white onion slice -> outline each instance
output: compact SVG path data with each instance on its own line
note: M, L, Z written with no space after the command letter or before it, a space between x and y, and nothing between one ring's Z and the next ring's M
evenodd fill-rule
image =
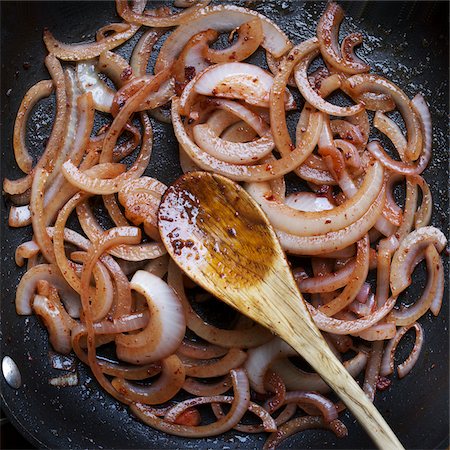
M411 284L411 275L415 267L424 257L424 251L429 244L434 244L439 254L443 250L447 243L445 235L438 229L432 226L428 226L417 229L406 236L393 256L390 277L390 284L393 297L397 296Z
M273 56L277 57L281 56L291 48L292 44L280 28L266 17L252 10L231 5L218 5L204 8L189 19L189 22L178 27L168 38L163 45L158 56L155 66L155 73L170 67L183 48L195 34L208 29L213 29L219 32L230 32L250 20L257 18L261 19L264 37L261 46L270 52Z
M85 92L91 92L96 110L104 112L110 112L110 111L114 96L114 92L104 81L99 78L96 66L95 61L91 60L87 60L78 63L76 68L78 81L80 88Z
M160 360L171 355L181 343L185 334L186 324L183 308L179 299L175 293L165 282L155 275L140 270L136 272L130 283L131 288L145 297L151 313L148 325L142 332L134 335L122 335L116 338L116 349L118 357L122 360L136 364L141 364ZM133 349L133 354L130 358L131 349Z
M198 94L209 96L221 97L246 100L245 101L250 104L263 107L269 107L269 102L270 92L273 82L273 76L268 72L255 65L241 62L231 62L229 63L217 64L209 67L204 70L197 79L194 85L194 91ZM286 98L285 103L287 109L292 109L295 103L291 93L286 89Z

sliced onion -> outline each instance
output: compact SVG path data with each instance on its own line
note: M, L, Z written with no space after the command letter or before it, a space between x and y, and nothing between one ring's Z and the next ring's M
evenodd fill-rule
M251 183L246 186L247 192L256 200L268 217L275 229L294 235L305 236L312 236L340 230L354 223L367 213L370 207L377 198L383 186L384 178L384 172L381 164L375 164L369 167L365 178L360 188L354 196L339 206L329 210L308 212L298 211L266 195L271 192L268 183Z
M362 288L367 276L369 269L369 253L370 245L368 235L364 235L366 236L357 243L357 252L355 264L355 269L350 280L341 293L332 300L319 308L319 310L329 316L332 316L346 307L354 300Z
M221 50L219 50L208 48L204 54L205 58L213 63L223 63L233 61L241 61L246 59L252 55L258 48L261 44L264 38L262 22L258 17L243 24L237 28L238 38L236 42L231 46Z
M447 239L441 231L435 227L427 226L418 229L410 233L401 243L392 260L392 265L390 275L390 283L392 295L397 296L407 288L411 283L411 275L415 267L423 258L425 249L431 244L435 246L438 252L442 251L447 243Z
M143 34L134 48L130 60L130 65L132 69L133 74L137 77L144 76L146 73L148 63L153 47L161 36L162 36L166 30L150 29Z
M249 407L250 401L250 394L248 380L245 372L241 369L231 370L231 374L235 396L231 409L227 415L218 421L208 425L192 426L188 426L173 424L159 418L148 410L146 406L139 403L130 405L131 411L146 424L161 431L167 432L174 435L194 438L217 435L229 430L237 425Z
M131 288L145 297L151 314L149 323L145 329L138 334L117 336L116 341L116 351L119 358L124 361L136 364L153 362L167 357L173 353L180 344L183 338L186 326L181 303L173 290L160 278L145 271L137 271L131 281Z
M239 99L245 100L248 104L264 107L269 107L269 94L273 84L273 76L259 67L251 64L236 62L228 62L230 63L217 64L209 67L204 70L196 80L194 87L194 92L203 95ZM291 109L294 107L294 101L292 95L288 90L285 102L286 108Z
M47 281L57 288L66 307L71 317L79 317L80 307L79 296L70 287L65 281L57 267L50 264L40 264L32 268L25 273L21 279L17 288L15 301L17 314L22 315L30 315L32 312L31 307L31 303L38 281L43 280Z
M206 170L213 170L217 173L221 174L237 181L263 181L276 178L292 170L301 164L306 157L312 152L318 139L320 128L321 116L317 114L312 114L308 130L308 138L303 141L302 146L281 159L269 163L252 166L234 165L223 162L212 157L202 150L191 140L187 134L178 111L179 101L175 98L172 102L172 119L175 133L179 141L183 148L197 165Z
M134 384L123 378L116 378L112 380L112 385L117 391L121 392L134 401L151 405L164 403L176 395L181 388L185 379L185 375L182 363L176 355L171 355L161 361L161 374L157 380L148 385Z
M247 358L247 354L243 351L239 349L230 349L228 353L222 358L218 360L214 359L199 360L195 359L191 359L181 356L187 375L199 378L208 378L220 376L228 374L230 370L241 366Z
M24 206L11 206L8 219L8 225L12 227L21 227L26 226L31 224L31 212L28 204Z
M343 437L347 436L347 428L338 418L328 424L323 418L316 416L306 416L304 417L298 417L287 422L280 426L277 431L271 434L264 444L263 450L275 450L279 444L289 437L304 430L322 428L328 429L334 432L337 437Z
M281 231L276 231L283 249L289 253L303 255L316 255L341 250L351 245L356 241L362 238L374 225L383 207L384 193L384 187L377 198L370 207L366 214L346 228L321 235L311 236L298 236Z
M298 368L287 359L282 359L272 364L272 369L281 376L286 385L286 388L290 390L297 390L314 391L322 393L326 393L330 391L329 387L322 379L319 374L306 372ZM344 366L353 377L355 377L365 368L367 361L367 354L363 352L359 352L355 357L343 363Z
M245 348L249 348L256 347L263 344L271 339L273 335L265 328L256 324L246 329L232 330L220 329L204 321L192 308L186 296L183 283L182 273L176 264L171 260L169 264L168 282L178 295L182 303L185 312L187 327L200 337L206 341L227 348L236 348L245 345Z
M26 134L26 127L29 115L37 102L51 94L53 90L53 84L51 80L42 80L31 87L25 95L22 101L17 114L14 127L13 144L15 159L19 167L23 172L27 173L31 172L33 160L28 151L25 138Z
M442 261L436 248L432 243L425 248L425 256L427 264L427 269L428 275L427 284L421 297L413 305L403 306L398 310L394 309L391 313L388 318L394 321L397 326L407 326L413 323L426 313L427 309L431 309L435 317L439 312L442 302L444 287L444 273Z
M91 92L96 109L103 112L110 112L114 94L113 90L106 85L106 83L99 78L95 62L91 60L79 62L77 65L77 76L81 89L85 92Z
M73 325L73 321L60 303L53 302L48 298L41 295L35 295L33 301L32 307L35 314L39 316L44 323L49 334L49 340L53 348L58 352L64 354L68 354L71 350L70 330Z
M338 418L338 414L336 408L333 402L332 402L321 394L315 392L301 391L292 391L287 393L286 394L284 404L295 403L300 404L300 406L304 405L304 404L313 406L321 412L326 423L328 423Z
M40 250L39 246L33 240L22 243L16 248L15 255L15 261L18 266L21 267L25 264L25 259L28 259L38 254Z
M355 105L343 107L334 105L323 99L311 86L308 79L307 72L308 68L311 63L318 55L318 48L317 40L313 39L306 41L312 43L310 51L307 53L296 67L294 74L296 83L299 90L307 102L319 110L331 115L338 116L351 116L362 111L364 107L362 103Z
M338 42L340 25L344 17L344 11L337 3L331 2L319 20L317 27L317 36L319 43L321 53L326 62L343 72L353 74L370 71L370 66L365 63L354 55L353 51L353 47L362 43L362 36L359 34L350 35L345 38L342 44L343 53L340 51Z
M215 41L219 34L214 30L209 29L196 34L185 46L172 67L172 73L176 81L176 93L180 94L185 85L197 74L201 72L210 65L209 61L206 59L205 54L208 48L208 44Z
M384 305L371 314L362 318L351 320L342 320L329 317L325 315L308 303L307 306L315 323L320 330L336 334L353 334L358 333L370 327L381 320L383 318L391 311L396 301L396 297L391 297Z
M178 27L169 37L162 46L155 65L155 74L171 66L186 43L197 33L209 29L213 29L219 32L231 31L252 19L259 18L262 22L264 39L260 45L276 57L282 56L292 45L286 35L281 31L279 27L266 17L252 10L231 5L217 5L203 8L195 15L189 19L189 22Z
M216 382L210 383L206 383L202 381L195 380L194 378L186 378L182 388L187 392L193 395L202 396L207 396L220 395L224 393L230 389L232 385L231 381L231 377L228 375Z
M248 374L251 387L256 391L260 393L265 393L264 380L267 370L274 361L285 356L293 356L297 354L295 350L282 340L277 337L267 343L255 348L250 349L248 352L248 357L245 363L245 367Z
M310 192L297 192L287 196L285 199L284 204L289 207L298 211L311 212L316 212L328 210L332 210L335 206L326 197L322 197ZM272 190L273 193L273 187Z
M103 52L114 49L128 40L138 31L139 27L140 26L129 24L125 30L122 30L97 42L78 44L66 44L57 40L49 30L45 29L43 38L46 46L49 52L60 59L67 61L75 61L88 60L98 56Z
M368 91L386 94L392 97L401 113L406 125L408 137L408 144L406 148L406 156L411 160L417 160L422 152L422 133L418 115L412 107L412 105L406 94L393 83L383 77L373 74L360 74L353 76L347 80L350 89L353 94L357 95Z
M136 12L129 8L127 0L116 0L117 13L127 22L130 23L142 25L150 27L169 27L191 22L190 21L191 19L197 12L202 11L203 7L207 6L211 0L199 0L193 5L184 10L184 11L168 15L164 15L158 14L158 11L152 10L145 10Z
M422 326L417 323L413 323L413 324L400 328L394 338L389 341L384 351L381 364L380 375L385 376L391 374L394 370L394 357L396 349L400 341L406 333L408 331L412 328L414 328L416 337L414 347L407 359L397 367L399 378L402 378L408 374L418 360L423 343L424 337L424 332Z

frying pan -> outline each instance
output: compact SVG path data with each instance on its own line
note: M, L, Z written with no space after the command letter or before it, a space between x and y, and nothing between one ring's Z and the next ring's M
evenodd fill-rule
M16 267L13 258L15 247L31 237L31 229L10 229L6 224L8 203L1 199L2 258L1 325L2 356L10 355L20 368L23 384L18 390L11 389L0 376L2 407L12 422L35 447L46 448L146 448L152 449L189 448L211 449L261 448L266 436L230 432L215 438L200 440L191 440L169 436L151 429L134 419L126 408L101 391L89 371L80 364L78 368L80 383L77 387L61 388L50 386L47 379L62 374L51 368L48 357L47 334L34 317L20 317L15 314L14 297L16 288L23 270ZM447 144L448 80L448 2L343 2L348 14L342 29L346 32L357 29L365 32L366 38L361 53L371 64L375 72L384 74L404 89L410 97L421 90L430 104L434 126L434 159L425 174L433 193L434 207L432 223L448 232L448 148ZM69 42L91 39L100 26L117 19L114 4L109 2L36 2L0 2L2 34L1 49L2 76L1 95L2 177L18 178L20 174L14 161L12 149L12 132L15 116L24 93L35 82L48 77L43 64L46 52L41 40L43 27L49 27L59 39ZM392 388L377 395L375 403L407 448L446 448L448 444L448 302L446 289L443 309L438 319L427 315L421 319L426 338L425 347L412 373L400 381L394 375ZM275 21L296 42L314 35L317 20L324 8L324 3L278 1L246 1L239 4L256 9ZM313 430L296 435L284 443L284 448L372 448L373 444L348 412L341 415L349 431L349 438L337 439L329 431ZM147 174L170 184L180 173L176 141L170 125L154 123L155 139L153 156ZM41 122L52 116L53 107L51 99L37 107L31 117L29 143L40 153L49 131L49 125ZM405 299L415 299L425 284L425 271L417 270L413 287L406 292ZM129 54L130 44L126 44L118 51L124 55ZM446 261L446 281L449 272Z

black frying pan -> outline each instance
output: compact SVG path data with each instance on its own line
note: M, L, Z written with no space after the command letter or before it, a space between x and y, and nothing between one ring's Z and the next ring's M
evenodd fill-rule
M180 448L260 448L266 436L230 432L216 438L204 440L188 440L167 435L153 430L134 419L124 407L99 390L89 371L79 366L80 385L76 387L58 388L49 385L46 379L62 374L49 366L47 334L34 317L20 317L15 314L14 297L16 286L23 271L15 266L13 258L15 246L31 238L31 229L12 230L5 224L8 204L1 200L2 255L1 324L2 356L11 355L21 370L23 385L18 391L10 388L1 376L2 407L12 422L34 446L45 448L147 448L157 449ZM345 20L344 31L357 28L371 36L365 42L362 52L376 72L383 73L396 82L411 96L421 90L430 104L434 123L434 158L425 175L431 187L435 204L432 223L448 231L448 148L447 144L448 80L448 2L344 2L349 18ZM1 83L2 177L19 177L12 150L12 129L16 112L26 90L37 81L48 77L42 62L46 53L41 39L43 28L47 26L63 41L74 42L92 38L96 28L117 19L113 3L107 2L80 2L0 2L2 31L1 53L2 73ZM448 446L448 304L446 290L444 307L438 318L425 317L420 320L425 329L426 343L419 361L409 376L399 382L395 376L392 388L377 396L376 405L407 448L444 448ZM324 7L323 3L287 1L241 1L263 13L280 25L295 42L314 35L317 21ZM337 440L330 432L318 430L302 433L285 442L284 448L372 448L373 444L348 412L342 418L349 430L349 438ZM170 126L155 124L154 155L147 174L170 184L180 173L176 141ZM50 100L38 107L32 116L29 141L40 153L49 130L45 127L38 129L36 123L53 113ZM405 298L415 298L424 285L424 273L418 270L414 287L409 289ZM125 55L129 55L129 44L119 51Z

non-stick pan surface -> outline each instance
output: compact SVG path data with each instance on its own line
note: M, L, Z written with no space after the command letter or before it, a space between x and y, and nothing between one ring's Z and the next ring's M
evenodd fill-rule
M2 356L11 355L21 370L23 385L18 391L10 388L1 376L2 406L12 421L31 443L42 448L149 448L153 449L192 448L216 449L261 448L266 436L230 432L216 438L200 440L188 440L167 435L151 429L134 419L126 409L99 389L90 372L80 365L78 369L80 380L78 387L60 388L50 386L47 379L62 374L51 368L48 357L47 334L34 317L20 317L15 314L14 300L15 290L23 270L15 267L14 250L20 243L30 239L31 229L11 229L6 225L7 201L1 200L2 241L1 332ZM359 29L367 35L361 52L377 73L384 74L405 90L411 96L422 91L430 104L434 123L434 159L425 174L433 193L434 209L432 223L448 232L448 148L447 141L448 83L448 2L349 2L344 4L350 17L345 20L344 31ZM12 149L12 132L15 116L24 93L35 82L49 77L42 63L46 52L41 40L43 27L48 27L63 41L74 42L93 38L93 34L100 26L117 19L114 4L107 2L62 2L1 2L2 39L1 44L1 109L2 143L1 169L2 177L18 178L20 174L14 161ZM393 376L393 385L386 391L377 395L376 404L406 448L444 448L448 446L448 303L446 290L443 309L438 319L427 315L421 319L426 338L424 351L411 374L401 381ZM240 3L256 9L275 21L295 42L314 35L317 21L324 7L324 3L279 1L249 1ZM337 439L330 432L318 430L302 433L285 442L283 448L372 448L373 444L348 412L342 417L349 430L349 438ZM155 124L154 152L147 174L169 183L180 174L176 141L170 126ZM40 153L48 133L53 104L49 101L38 106L32 115L30 127L30 143ZM419 270L413 288L408 289L405 299L416 299L425 283L424 270ZM125 55L129 54L129 44L118 50Z

